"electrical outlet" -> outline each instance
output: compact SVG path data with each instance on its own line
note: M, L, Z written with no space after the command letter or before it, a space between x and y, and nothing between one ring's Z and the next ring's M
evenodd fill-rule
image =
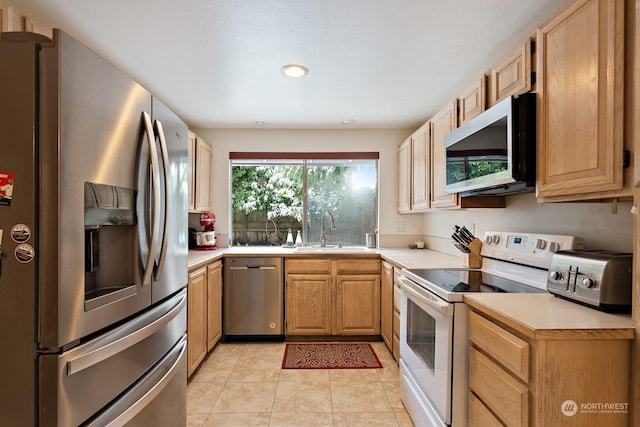
M404 222L397 222L396 227L396 231L399 232L406 232L406 223Z
M471 234L475 235L475 223L469 223L468 228L467 226L468 230L472 233Z

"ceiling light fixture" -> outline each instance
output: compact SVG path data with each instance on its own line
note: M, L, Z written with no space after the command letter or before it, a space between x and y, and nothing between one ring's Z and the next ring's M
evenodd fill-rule
M286 76L292 78L298 78L303 77L308 74L309 70L308 68L302 65L298 64L288 64L281 67L281 72Z
M254 123L258 126L262 126L266 125L266 122L264 121L257 121Z
M342 120L341 123L343 125L350 125L354 123L356 121L353 119L345 119L347 120Z

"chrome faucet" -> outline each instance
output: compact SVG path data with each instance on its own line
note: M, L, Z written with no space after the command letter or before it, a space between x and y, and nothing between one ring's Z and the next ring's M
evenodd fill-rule
M320 246L322 247L326 247L326 242L327 238L325 232L325 217L327 214L330 218L331 222L330 228L332 230L336 230L335 220L333 215L330 211L326 211L322 216L321 221L321 225Z

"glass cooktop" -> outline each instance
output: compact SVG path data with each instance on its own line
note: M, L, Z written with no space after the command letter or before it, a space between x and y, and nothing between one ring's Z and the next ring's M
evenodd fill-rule
M429 285L426 287L436 286L446 292L454 293L463 292L489 292L520 293L543 293L547 291L537 288L479 270L465 269L406 269L418 284L425 285L422 281L426 281Z

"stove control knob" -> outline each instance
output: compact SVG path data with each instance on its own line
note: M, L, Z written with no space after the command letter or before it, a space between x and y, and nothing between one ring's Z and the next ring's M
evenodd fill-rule
M548 250L553 253L557 252L559 250L559 246L558 243L554 242L549 242Z
M552 271L551 273L550 271L549 277L553 280L562 280L563 278L563 274L560 272L556 271Z
M491 235L487 235L484 240L485 240L485 243L490 245L493 241L493 236Z
M536 242L536 249L544 249L547 243L545 240L541 239L537 239Z
M500 240L500 236L498 235L493 235L493 244L498 244Z
M584 287L590 289L588 288L592 288L595 286L595 282L593 279L589 278L584 278L583 280L582 278L581 285Z

